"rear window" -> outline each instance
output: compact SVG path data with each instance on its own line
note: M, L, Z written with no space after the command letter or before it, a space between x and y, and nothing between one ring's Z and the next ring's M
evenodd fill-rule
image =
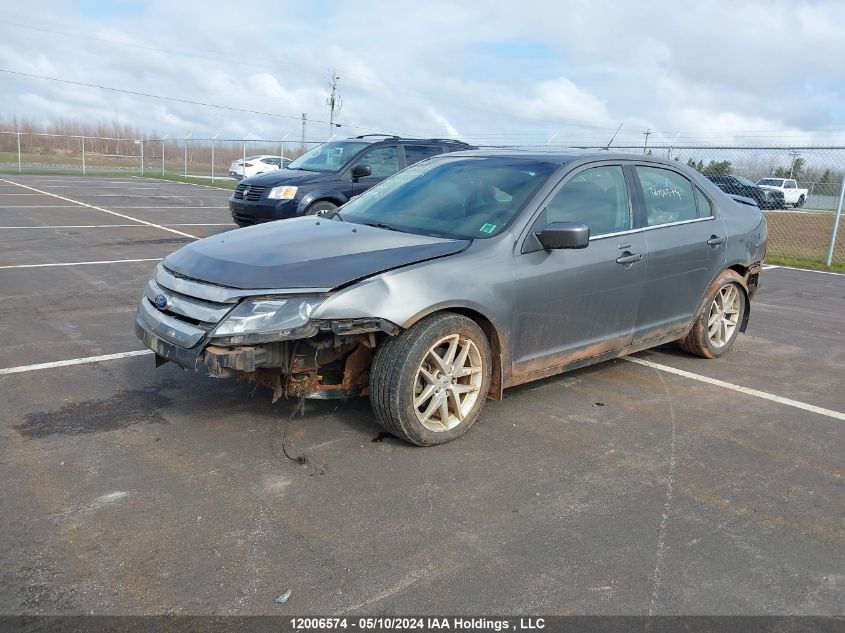
M404 147L406 159L406 164L410 165L443 152L443 148L439 146L413 145L405 145Z
M675 172L665 169L637 166L636 170L643 192L647 215L647 226L653 226L696 219L699 217L692 184L686 178Z

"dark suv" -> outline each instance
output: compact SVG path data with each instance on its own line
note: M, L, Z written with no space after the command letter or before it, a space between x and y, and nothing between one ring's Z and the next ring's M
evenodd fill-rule
M462 142L449 139L415 139L381 135L363 135L356 137L323 144L293 161L284 169L247 178L239 183L229 202L233 219L236 224L243 226L306 215L321 215L329 213L352 198L409 165L438 154L477 148Z
M780 209L785 207L783 192L764 188L758 186L753 182L741 176L725 175L710 175L706 177L722 190L729 194L750 198L754 199L761 209Z

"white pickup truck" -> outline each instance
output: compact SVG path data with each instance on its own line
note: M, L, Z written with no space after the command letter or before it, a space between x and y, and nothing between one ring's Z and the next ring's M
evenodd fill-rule
M795 179L771 178L764 178L757 181L756 185L761 188L781 191L784 196L784 204L790 204L796 208L800 208L805 202L809 191L805 188L798 188Z

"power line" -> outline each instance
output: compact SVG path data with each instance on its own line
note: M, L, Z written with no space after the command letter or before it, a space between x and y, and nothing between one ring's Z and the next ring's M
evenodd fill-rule
M266 112L231 106L209 103L130 90L51 77L16 71L0 68L0 72L14 75L27 77L104 90L114 92L175 102L253 114L295 120L300 120L300 116ZM358 125L345 124L346 127L372 131L381 131L376 128L372 128ZM311 120L320 123L330 123L323 120Z
M611 131L613 127L597 125L591 122L575 119L546 119L467 104L459 103L433 97L428 93L385 82L343 70L345 75L357 78L359 83L366 83L377 88L389 88L394 92L403 92L411 95L422 96L429 102L442 104L466 110L472 110L502 116L556 125L566 125L591 129ZM244 61L221 56L216 53L199 49L186 49L200 52L187 52L183 50L163 48L89 35L39 27L7 20L5 24L11 24L18 27L53 34L101 42L112 45L129 47L174 55L179 55L242 66L260 68L276 71L279 66ZM289 59L284 62L285 72L314 75L318 72L314 67L300 62L291 65ZM301 71L296 68L311 68L310 72Z

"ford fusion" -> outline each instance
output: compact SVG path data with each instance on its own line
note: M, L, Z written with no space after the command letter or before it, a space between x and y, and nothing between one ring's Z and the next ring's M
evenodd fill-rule
M682 165L652 157L609 154L467 151L440 155L411 166L345 204L332 216L305 217L232 231L192 243L165 258L146 287L136 315L136 332L161 363L169 361L219 377L246 377L272 389L275 397L344 398L368 394L376 418L390 433L418 445L433 445L457 438L476 422L486 399L499 400L505 388L673 341L691 354L714 359L729 350L748 322L751 299L759 285L768 229L760 209L736 203L703 176Z

